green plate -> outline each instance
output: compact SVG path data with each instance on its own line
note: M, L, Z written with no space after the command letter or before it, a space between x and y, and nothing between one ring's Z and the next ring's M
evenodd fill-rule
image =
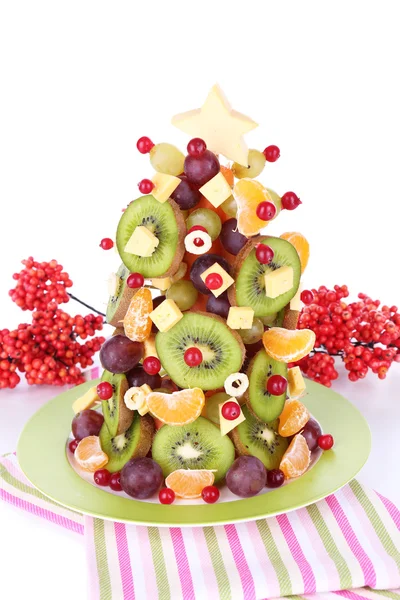
M304 402L325 431L333 434L335 441L334 449L325 453L306 474L282 487L251 498L217 503L213 505L202 504L182 505L162 505L158 503L134 500L107 492L82 479L71 466L66 456L66 443L73 417L72 402L97 382L91 381L58 396L42 407L28 422L19 439L17 454L20 466L31 483L44 494L60 504L82 513L105 519L151 526L199 526L223 524L257 519L287 512L308 505L333 493L355 477L368 458L371 442L369 428L364 418L350 402L331 390L313 382L308 382Z

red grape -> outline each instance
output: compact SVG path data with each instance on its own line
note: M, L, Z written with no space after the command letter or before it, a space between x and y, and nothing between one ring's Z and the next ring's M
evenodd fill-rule
M130 387L139 387L145 384L150 385L151 389L155 389L161 387L161 378L158 373L153 375L147 373L141 365L138 365L126 373L126 376Z
M284 483L285 477L283 472L279 469L275 469L267 471L266 486L271 488L275 488L279 487Z
M220 235L220 240L223 246L227 252L236 256L243 247L248 241L247 237L241 234L237 229L237 220L234 218L226 220L222 227Z
M187 210L192 208L196 206L201 199L201 195L198 189L194 184L189 181L187 177L182 175L178 177L182 181L172 193L171 197L179 206L183 210Z
M161 467L152 459L146 457L142 458L135 458L126 463L122 469L121 474L120 481L123 491L133 498L144 499L151 497L158 491L164 479Z
M80 441L84 438L90 436L98 436L104 421L104 418L102 414L94 410L86 409L76 414L72 421L72 432L76 440Z
M226 485L232 493L241 497L250 497L256 495L265 487L267 474L263 463L257 458L253 456L243 455L236 459L228 471L226 477Z
M100 361L104 369L105 369L112 373L125 373L137 365L143 356L143 343L131 341L128 337L121 335L115 335L108 339L103 345L100 351Z
M207 287L203 281L200 276L206 270L217 262L226 272L230 273L230 267L226 260L220 256L215 254L205 254L198 257L194 262L191 268L190 274L190 278L194 286L197 290L203 294L207 295L211 294L211 290Z
M202 186L220 172L220 165L218 159L215 154L208 150L206 150L199 156L186 156L184 164L184 172L190 182L198 186Z
M75 439L74 439L70 441L68 446L70 451L73 455L79 443L79 440Z
M208 297L206 308L207 312L210 312L218 315L226 319L228 316L230 305L230 303L228 299L227 292L223 292L217 299L213 294Z
M317 421L312 418L310 418L306 425L301 433L306 440L308 446L310 451L315 451L318 447L318 439L322 433L320 426Z

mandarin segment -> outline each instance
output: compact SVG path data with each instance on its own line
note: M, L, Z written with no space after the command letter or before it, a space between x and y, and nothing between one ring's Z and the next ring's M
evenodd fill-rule
M125 334L131 341L144 342L150 335L152 326L152 322L149 316L153 309L153 305L151 293L148 288L140 288L133 297L131 301L123 321Z
M234 185L233 194L238 206L237 219L237 226L240 233L248 237L256 235L269 223L261 219L257 216L256 212L257 206L263 202L270 202L274 204L273 198L262 184L255 180L243 178Z
M301 434L297 434L292 440L280 463L280 468L284 474L286 479L296 478L302 475L309 467L311 459L311 453L305 439Z
M152 392L146 398L147 404L152 415L164 423L171 425L184 425L195 421L200 415L205 403L205 397L203 391L199 388L180 390L171 394L159 392Z
M200 498L202 489L213 484L215 477L213 472L209 470L196 470L180 469L172 472L165 480L166 486L174 491L177 497L188 499Z
M290 330L279 327L273 327L264 332L263 337L263 344L266 351L271 357L278 361L287 363L292 362L296 362L310 353L314 346L316 337L314 332L308 329L298 330Z
M310 417L309 411L301 401L293 399L295 400L287 400L284 406L284 408L279 418L279 426L278 431L281 436L288 437L298 433L307 423Z
M310 252L310 247L308 242L304 235L298 232L285 232L280 237L285 240L291 243L295 248L299 256L301 264L301 272L303 273L307 266L309 260Z
M93 472L106 466L109 460L108 456L101 450L100 440L98 436L89 436L82 439L79 443L75 451L74 455L77 462L84 471Z

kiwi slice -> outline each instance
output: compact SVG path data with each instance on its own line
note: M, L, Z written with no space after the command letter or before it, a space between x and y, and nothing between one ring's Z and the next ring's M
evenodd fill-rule
M141 417L136 413L130 426L125 432L113 437L110 434L108 427L104 423L99 433L101 448L109 458L106 469L112 472L120 471L127 461L135 457L142 457L146 456L151 447L153 437L155 429L154 422L150 415L146 415Z
M121 264L116 274L117 276L117 285L115 294L110 296L107 306L106 315L106 322L117 328L121 326L121 322L124 318L131 299L136 290L128 287L126 283L126 280L130 273L130 272L124 264Z
M114 374L104 370L102 377L102 381L108 381L113 387L113 396L108 400L102 400L102 410L105 423L109 431L111 438L126 431L132 423L134 412L126 407L124 400L124 393L128 390L129 385L125 374Z
M234 275L235 283L230 288L228 294L231 305L250 307L254 309L256 317L264 317L273 313L277 313L288 304L297 292L300 283L301 267L299 256L293 245L287 241L276 237L257 236L249 241L238 254L234 266ZM290 266L293 270L293 288L275 298L266 297L264 275L283 266ZM256 257L255 246L260 243L270 246L274 252L273 261L267 265L260 264Z
M189 388L198 387L205 391L217 389L223 387L225 380L231 373L240 371L245 355L245 347L239 335L228 327L225 320L213 314L204 312L187 312L175 326L165 333L159 332L156 336L156 350L163 367L172 380L181 388ZM184 360L184 354L187 349L194 346L201 350L203 357L202 363L196 367L188 367Z
M177 271L184 255L184 237L186 233L186 226L178 205L171 199L161 204L152 195L140 197L129 205L123 214L118 225L116 238L118 251L123 262L130 272L139 272L146 278L153 278L172 275ZM144 226L152 232L159 240L159 244L150 257L140 257L124 251L125 247L131 236L137 226Z
M180 426L165 425L158 430L154 438L152 448L152 457L161 466L165 478L176 469L210 469L217 470L214 474L216 483L224 478L235 457L234 445L228 436L222 436L218 427L203 417L199 417L196 421L186 425Z
M286 398L286 393L279 396L272 395L267 391L266 386L268 379L271 375L281 375L287 378L287 366L285 363L276 361L268 355L263 348L254 357L250 363L247 373L249 378L249 386L246 392L246 401L251 411L260 419L266 422L269 422L277 418L282 412Z
M278 468L282 458L289 444L289 440L278 435L278 420L268 423L258 420L249 410L245 405L242 410L246 420L232 430L231 435L237 451L241 455L251 455L257 457L264 465L268 470Z

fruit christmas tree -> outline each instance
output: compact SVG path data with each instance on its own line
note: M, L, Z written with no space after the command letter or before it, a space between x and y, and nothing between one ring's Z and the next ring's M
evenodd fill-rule
M94 474L94 481L143 500L159 492L160 502L171 503L176 496L186 498L202 497L208 503L219 499L218 486L225 481L231 493L244 497L256 495L266 484L274 488L288 479L302 475L309 468L312 451L331 448L332 436L324 436L300 399L307 389L299 367L292 364L309 354L316 340L312 330L296 328L301 303L311 303L312 293L300 290L300 278L308 259L308 241L298 233L272 237L260 232L284 209L293 210L301 203L295 192L288 192L281 197L256 180L267 163L279 159L279 148L270 145L263 152L247 149L243 136L257 124L231 108L219 87L214 85L203 107L174 117L172 123L190 136L186 156L170 143L153 144L147 136L138 139L137 149L148 156L156 172L152 180L143 179L138 186L143 195L130 203L121 217L115 239L122 265L111 277L107 319L116 331L103 345L99 356L104 370L102 382L76 401L69 448L80 468ZM105 250L111 248L114 242L108 238L100 243Z

